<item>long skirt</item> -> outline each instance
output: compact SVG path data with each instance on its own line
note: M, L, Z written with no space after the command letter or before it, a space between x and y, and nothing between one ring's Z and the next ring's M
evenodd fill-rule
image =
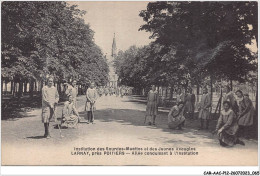
M86 102L85 111L93 111L91 110L95 111L96 110L96 106L95 103L93 104L89 102ZM93 108L93 109L92 110L92 108Z
M185 121L185 117L184 116L180 116L180 117L174 119L176 120L168 123L168 127L171 129L175 129L176 128Z
M228 134L224 129L222 132L218 134L219 141L220 141L225 144L229 146L234 146L237 140L237 135L232 135Z
M210 118L210 113L209 108L205 108L207 109L200 109L198 118L201 119L205 119L203 120L208 119Z
M249 112L248 112L244 115L238 120L238 124L242 126L249 126L253 125L254 112L254 108L251 108Z
M157 115L157 110L158 112L157 108L157 104L154 100L154 102L149 101L147 104L146 111L146 115L153 116L153 115Z
M75 98L73 98L73 102L75 107L77 108L77 99Z
M42 108L42 123L49 123L50 121L53 117L56 118L55 113L56 113L56 109L55 107L53 108L48 107L50 106L46 106ZM53 120L56 121L56 119Z
M218 133L218 135L219 141L220 141L225 144L229 146L233 146L236 143L237 139L237 135L239 128L238 124L236 123L233 124L228 128L224 130L220 133Z
M184 111L190 113L194 111L194 104L193 106L192 102L188 101L185 103Z
M78 123L78 117L77 116L72 114L73 115L68 115L70 114L66 115L63 117L63 123L66 127L70 127L71 128L76 127L76 126Z

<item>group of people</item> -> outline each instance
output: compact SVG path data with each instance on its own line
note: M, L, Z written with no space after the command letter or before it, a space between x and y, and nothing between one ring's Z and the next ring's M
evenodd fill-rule
M105 86L100 86L96 88L94 82L92 82L86 91L86 98L85 109L87 118L87 123L94 123L94 112L96 109L96 102L98 98L104 95L106 96L110 95L110 96L114 95L122 97L126 95L130 95L132 91L132 87L122 86L117 88ZM57 122L56 111L56 107L59 101L59 94L56 87L54 86L53 77L49 76L47 79L47 83L42 89L42 121L44 125L45 132L43 137L50 138L49 124L51 119ZM62 126L71 127L76 127L81 120L81 119L77 110L77 100L78 92L77 81L73 80L71 84L65 83L65 94L67 98L67 102L66 100L63 107L62 114L61 125L58 125L59 129Z
M217 122L216 129L212 132L217 133L220 145L225 146L232 146L236 144L244 144L238 137L242 136L246 138L248 137L250 129L252 128L254 115L255 112L253 104L249 97L248 93L244 93L240 90L237 90L234 94L231 90L229 86L226 86L226 94L223 99L223 109L220 114L219 118ZM172 129L177 129L181 130L184 125L186 118L194 119L195 101L195 96L190 88L185 94L178 88L177 92L175 105L171 108L168 114L168 127ZM198 118L200 122L199 130L209 129L209 123L211 119L211 109L212 105L211 96L206 87L203 88L203 93L198 104ZM148 125L155 125L155 120L158 112L159 94L154 85L152 85L151 90L148 92L145 122L147 117L150 117L148 121Z
M44 135L47 139L50 138L49 124L51 120L57 121L56 112L56 108L59 101L59 94L56 87L54 85L53 78L54 77L50 76L47 79L47 85L45 85L42 89L42 121L44 125L45 132ZM75 79L71 84L67 84L65 93L68 98L68 99L64 104L62 111L62 115L61 124L67 127L75 127L81 119L77 110L77 99L78 91L77 82ZM87 89L86 93L86 97L85 110L87 113L87 123L94 123L94 112L96 108L95 105L96 101L98 97L98 93L96 89L95 88L95 83L91 83L89 88Z
M255 110L252 102L247 94L238 89L235 93L231 91L230 87L226 85L226 94L223 99L223 108L221 112L215 129L212 133L217 133L220 145L225 146L232 146L236 144L245 144L238 138L242 136L247 138L254 121ZM168 127L172 129L177 129L181 130L185 123L186 118L194 119L195 102L196 102L192 89L188 89L185 93L179 88L177 92L175 105L171 108L168 114ZM56 113L56 106L59 101L59 94L56 87L54 85L52 75L47 80L47 84L42 89L42 120L45 130L44 137L50 138L49 125L51 119L57 120ZM77 110L77 97L78 93L77 82L75 79L71 84L67 84L65 93L69 99L64 104L62 112L62 124L68 127L75 127L81 119ZM86 92L86 97L85 110L87 113L87 123L94 123L94 112L96 109L96 102L98 98L103 95L108 95L107 91L108 87L101 87L95 88L95 83L92 82ZM211 96L206 87L203 88L203 93L198 104L198 118L200 122L199 130L209 129L209 126L212 103ZM149 116L148 123L150 125L155 125L156 117L158 113L159 98L159 94L154 84L148 93L145 120L145 124ZM123 86L116 89L112 90L110 95L124 96L125 94L126 87Z
M110 87L108 86L101 86L97 87L97 90L100 97L104 95L106 96L111 95L109 96L116 95L118 97L120 96L122 98L126 95L131 95L132 93L132 88L125 86L119 86L115 87L111 86Z

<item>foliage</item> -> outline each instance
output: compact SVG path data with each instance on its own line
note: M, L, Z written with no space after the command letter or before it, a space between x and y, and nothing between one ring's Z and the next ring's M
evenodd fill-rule
M256 71L257 67L256 58L246 45L251 44L252 40L257 39L257 2L252 1L248 2L169 2L162 1L158 2L151 2L147 5L147 9L140 12L140 16L144 19L145 24L140 27L140 30L144 30L151 33L151 38L156 40L148 46L142 58L146 64L142 65L145 72L139 73L132 67L139 62L136 62L139 55L133 54L129 57L127 56L131 49L125 52L121 58L122 67L120 75L127 82L132 84L137 79L126 74L127 70L132 71L131 75L143 76L148 84L156 83L159 85L181 85L186 87L189 83L202 85L205 78L210 77L215 80L225 79L230 80L245 81L250 71ZM142 48L134 52L136 53L140 50L144 51Z
M17 79L21 80L36 79L42 79L47 74L53 74L56 78L57 82L67 81L72 78L80 78L81 84L85 83L91 79L95 80L99 84L105 84L107 80L108 67L100 48L94 43L93 38L94 33L81 17L85 12L80 10L74 5L71 6L65 2L9 2L5 1L2 5L2 78L7 79Z

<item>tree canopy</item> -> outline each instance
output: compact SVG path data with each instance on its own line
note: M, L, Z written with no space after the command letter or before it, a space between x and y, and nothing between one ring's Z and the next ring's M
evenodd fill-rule
M151 84L156 83L160 85L178 85L187 86L188 83L202 85L204 79L209 77L215 80L227 80L246 81L251 70L256 72L257 66L256 56L246 45L251 44L252 40L257 40L257 2L253 1L247 2L211 2L207 1L203 2L171 2L162 1L158 2L151 2L147 4L147 9L140 12L140 17L142 17L145 23L139 28L151 33L151 36L155 41L144 47L139 49L135 47L135 51L132 53L133 47L119 55L122 67L118 66L119 74L124 79L131 85L137 78L131 76L136 74L138 78L145 78L147 84ZM140 72L133 68L136 63L144 72ZM129 52L133 54L128 58ZM141 55L133 53L146 53ZM139 64L140 59L144 64ZM132 74L127 74L129 69Z
M81 17L86 13L80 10L74 5L70 5L65 2L9 2L7 1L2 3L2 69L2 78L7 79L27 80L34 79L42 79L47 74L51 74L55 76L56 80L60 82L67 81L71 79L78 79L83 84L91 81L95 81L99 84L105 84L108 79L108 66L101 50L94 42L93 37L94 33Z

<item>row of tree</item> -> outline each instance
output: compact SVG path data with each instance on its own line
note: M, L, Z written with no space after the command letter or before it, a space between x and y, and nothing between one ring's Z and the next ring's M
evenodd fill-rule
M108 80L108 66L100 48L94 42L93 37L94 33L84 21L82 17L86 12L80 10L75 6L62 1L56 2L9 2L7 1L2 3L2 48L1 59L2 68L1 66L2 88L4 82L11 82L12 86L19 82L18 95L20 97L23 91L23 85L30 84L30 92L34 91L36 81L43 82L47 75L54 75L59 91L62 83L66 82L73 79L77 79L82 85L94 80L99 85L105 84Z
M204 85L206 79L210 80L209 84L222 80L228 81L232 85L232 81L237 81L241 82L246 81L257 83L257 76L255 73L257 69L257 56L247 47L254 41L258 42L257 25L257 2L254 1L246 2L165 2L151 2L147 5L147 9L140 12L140 15L146 23L139 28L151 33L151 38L155 40L147 46L139 48L133 46L124 52L120 51L119 52L115 62L116 69L122 83L140 89L152 84L163 86L181 86L186 88L191 85L198 85L198 87Z

